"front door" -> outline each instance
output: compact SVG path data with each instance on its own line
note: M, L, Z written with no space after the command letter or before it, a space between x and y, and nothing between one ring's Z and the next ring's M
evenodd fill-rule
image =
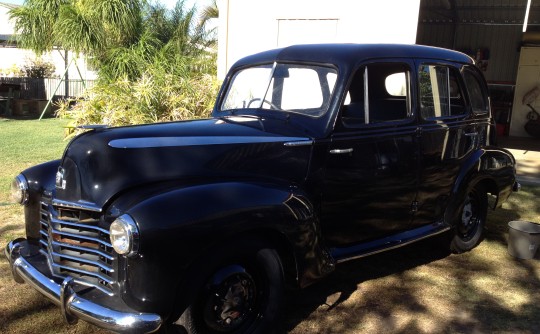
M387 61L366 64L358 69L350 85L328 150L322 207L322 231L329 247L346 247L362 242L376 239L403 231L409 228L413 211L411 206L415 200L418 179L417 128L415 120L411 112L410 84L411 64L402 62Z

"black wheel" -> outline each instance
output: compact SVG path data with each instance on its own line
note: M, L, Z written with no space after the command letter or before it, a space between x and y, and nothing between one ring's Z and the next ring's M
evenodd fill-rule
M451 251L455 253L460 253L472 250L475 247L479 244L482 239L487 215L487 195L482 187L475 187L465 195L461 207L461 213L454 227L454 234L450 246Z
M195 295L187 308L175 323L167 325L169 332L174 332L194 334L214 334L232 333L236 334L253 333L268 333L279 313L283 294L284 282L282 265L278 253L273 249L247 244L242 246L223 250L218 253L203 266L205 270Z

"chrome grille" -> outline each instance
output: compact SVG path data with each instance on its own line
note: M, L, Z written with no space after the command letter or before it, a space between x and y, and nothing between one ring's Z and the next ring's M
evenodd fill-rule
M115 257L109 237L109 231L99 226L100 213L78 209L65 208L41 202L40 222L41 226L41 237L40 241L42 252L48 257L50 266L54 275L60 277L72 276L77 283L98 288L109 295L113 295L113 285L115 281Z

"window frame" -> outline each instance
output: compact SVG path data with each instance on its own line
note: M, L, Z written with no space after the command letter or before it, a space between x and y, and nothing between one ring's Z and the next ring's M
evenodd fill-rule
M478 73L478 69L474 66L466 65L461 70L461 74L463 78L464 84L466 91L470 108L472 112L476 115L484 115L489 114L490 108L490 104L489 93L485 81L482 75ZM469 90L469 86L466 79L466 73L470 74L478 84L481 91L482 95L483 102L485 106L485 110L475 110L472 99L472 95Z
M237 68L229 73L223 86L219 94L215 109L218 115L229 114L243 115L244 114L261 114L261 112L256 110L263 110L263 108L247 108L225 109L223 107L228 97L228 94L236 76L241 72L249 68L262 67L270 65L271 69L270 78L265 95L269 90L269 88L273 81L272 79L276 67L280 65L287 65L301 67L327 68L333 71L328 73L333 73L337 76L334 82L334 86L328 92L328 97L326 109L325 111L319 114L310 114L296 111L295 109L289 110L264 109L264 113L273 112L299 115L313 119L317 119L325 117L325 115L329 114L332 107L332 103L338 91L338 85L341 73L339 69L335 64L329 63L308 62L290 61L281 61L275 60L273 61L249 64ZM327 83L329 83L327 75L326 77ZM321 90L325 87L321 86Z
M421 119L429 121L438 120L462 118L470 114L468 90L462 77L461 65L459 69L455 64L450 63L427 61L422 61L418 64L416 76L417 74L418 104L418 112ZM420 73L423 66L432 66L443 67L446 69L447 77L446 79L448 91L448 115L436 116L436 115L425 117L422 111L421 95L421 77ZM463 104L463 112L455 115L452 114L452 103L451 84L450 84L452 75L454 77L461 95L461 100Z
M378 127L411 122L415 120L414 101L415 97L413 80L416 78L414 73L415 69L414 62L403 59L379 59L381 60L360 63L351 71L346 85L341 98L339 112L339 123L343 129L355 129L369 127ZM405 73L406 83L406 90L407 94L403 96L405 100L406 113L407 117L393 120L384 120L372 122L370 118L369 107L370 109L369 88L369 67L375 65L383 65L385 64L397 67L401 66L406 69L405 71L392 73L385 77L383 83L388 76L397 73ZM355 124L344 121L344 113L345 101L352 83L359 71L363 72L364 104L364 123ZM396 96L389 94L385 87L386 94L391 98L398 98L401 96Z

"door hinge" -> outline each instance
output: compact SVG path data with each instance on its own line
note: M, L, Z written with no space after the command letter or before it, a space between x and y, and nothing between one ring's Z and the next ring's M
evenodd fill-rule
M417 212L419 207L419 205L418 201L413 201L411 205L411 208L410 213L412 214Z

